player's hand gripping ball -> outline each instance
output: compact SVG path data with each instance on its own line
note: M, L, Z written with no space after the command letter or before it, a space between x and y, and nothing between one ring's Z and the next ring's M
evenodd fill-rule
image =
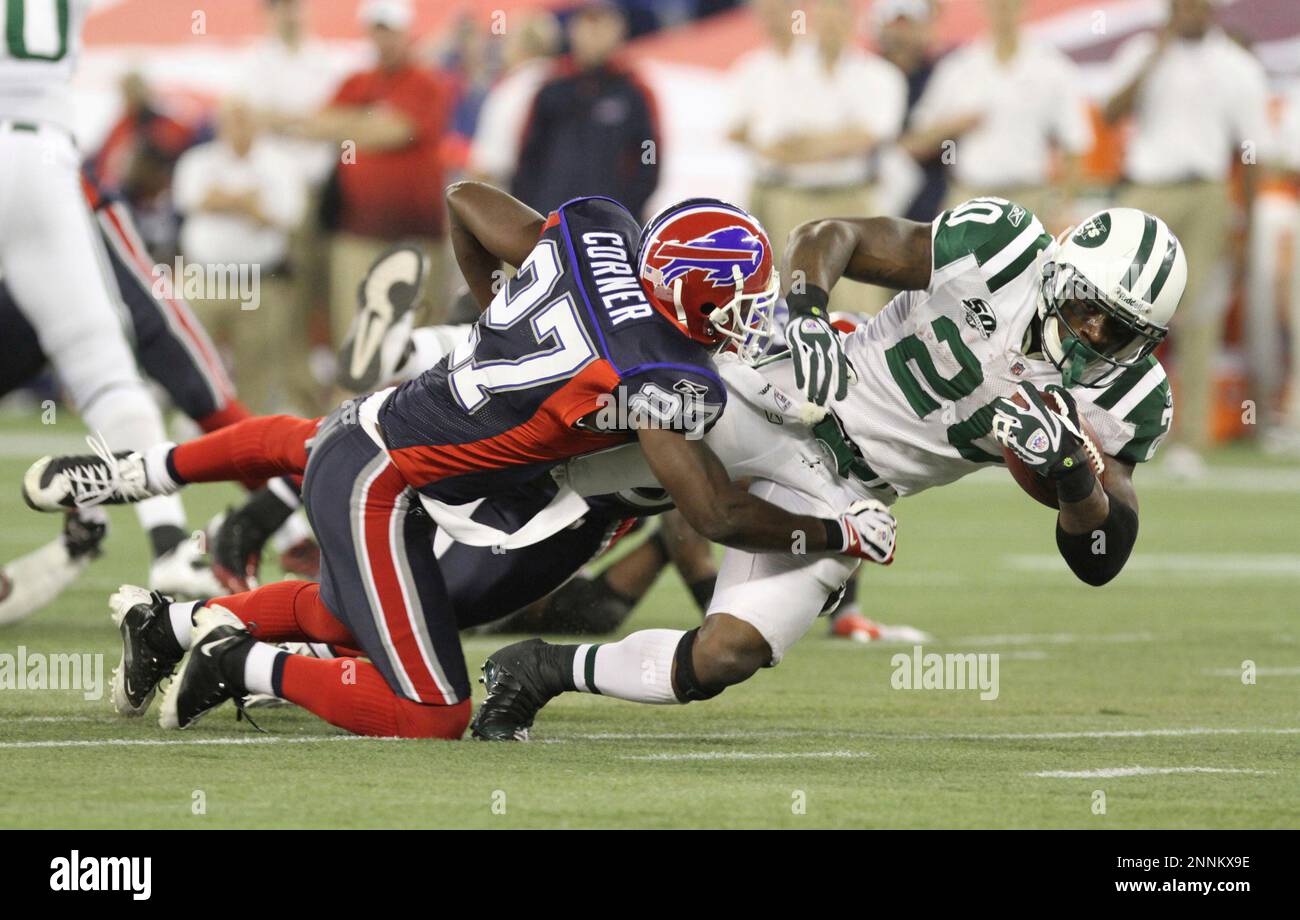
M1055 481L1076 472L1079 464L1088 463L1097 478L1104 476L1105 468L1096 433L1080 416L1076 401L1066 389L1050 384L1041 392L1025 381L1010 399L996 399L992 429L994 438L1003 445L1004 458L1013 477L1029 495L1046 506L1058 509L1059 503Z

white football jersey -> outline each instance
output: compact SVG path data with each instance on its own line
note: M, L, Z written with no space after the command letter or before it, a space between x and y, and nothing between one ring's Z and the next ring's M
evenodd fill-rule
M901 293L882 312L844 339L845 350L859 377L844 400L830 403L871 469L903 496L953 481L989 463L1002 463L1001 447L991 436L994 399L1011 396L1023 380L1040 387L1061 381L1061 374L1042 354L1024 355L1026 334L1036 313L1040 255L1055 244L1034 214L1001 198L976 198L941 214L932 224L933 272L928 289ZM1095 430L1105 453L1133 464L1150 458L1169 429L1173 402L1165 373L1153 356L1099 388L1073 387L1082 414Z
M71 81L81 49L81 29L90 7L90 0L0 0L3 10L4 41L0 48L0 119L55 124L71 132L73 125Z

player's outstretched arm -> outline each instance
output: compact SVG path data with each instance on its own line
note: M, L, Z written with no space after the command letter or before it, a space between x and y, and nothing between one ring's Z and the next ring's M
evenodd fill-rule
M517 269L537 243L545 221L543 216L503 191L485 183L466 180L452 184L446 191L450 235L458 266L476 300L485 308L495 294L497 275L503 261Z
M1086 495L1075 501L1068 500L1064 494L1060 494L1056 534L1058 548L1063 558L1079 579L1092 586L1101 586L1112 580L1122 570L1134 547L1138 530L1138 500L1132 480L1133 465L1107 455L1105 482L1095 477Z
M797 515L756 497L734 484L720 460L703 441L688 439L683 433L667 429L643 429L638 432L641 447L649 466L688 523L708 540L748 551L811 552L836 552L887 564L893 557L895 525L892 517L883 507L861 514L851 513L836 519Z
M787 301L813 289L828 293L840 278L905 290L921 290L928 286L931 274L931 225L892 217L835 218L810 221L796 227L789 237L782 278L787 287Z

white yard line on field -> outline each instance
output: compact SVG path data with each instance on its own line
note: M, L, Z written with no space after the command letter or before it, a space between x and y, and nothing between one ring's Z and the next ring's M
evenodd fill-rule
M1025 774L1032 777L1070 779L1109 778L1137 776L1187 774L1238 774L1261 775L1271 774L1276 771L1235 768L1194 767L1165 767L1161 768L1135 766L1131 767L1117 767L1075 771L1043 771Z
M625 755L619 759L627 761L650 762L678 761L767 760L800 759L840 759L865 758L874 756L870 753L839 750L815 752L760 752L714 751L664 753L645 755Z
M1300 676L1300 666L1293 667L1257 667L1254 672L1256 676ZM1201 672L1208 675L1240 678L1243 674L1241 667L1235 668L1222 668L1205 669Z
M1300 727L1266 728L1228 728L1188 727L1121 730L1061 731L1006 733L896 733L873 731L787 730L687 733L613 732L562 734L535 739L542 743L565 743L575 741L754 741L779 738L808 737L840 737L867 738L888 741L1012 741L1150 738L1225 735L1300 735Z
M1201 582L1217 582L1245 579L1262 579L1300 580L1300 553L1139 553L1130 558L1125 568L1127 576L1177 575L1181 578ZM1016 554L1003 557L1003 567L1016 571L1032 573L1059 573L1065 570L1058 554Z
M1047 645L1062 645L1082 642L1133 643L1156 641L1156 636L1148 632L1132 632L1130 633L1036 633L979 635L956 638L943 643L934 643L948 647L972 645L977 646Z
M126 747L256 745L284 743L307 743L353 741L395 741L404 739L390 738L379 738L351 735L337 735L302 737L261 735L246 737L189 738L177 739L115 739L0 742L0 749L29 749L85 747Z

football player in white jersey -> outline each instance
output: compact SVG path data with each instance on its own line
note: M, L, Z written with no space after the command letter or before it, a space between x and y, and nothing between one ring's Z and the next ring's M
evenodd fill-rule
M80 31L90 6L89 0L7 0L0 63L0 192L0 274L23 315L32 326L71 403L86 424L108 443L98 445L103 452L146 446L165 438L161 412L140 376L124 330L124 318L93 219L81 189L78 152L72 134L71 80L80 50ZM197 564L198 550L188 536L183 508L175 496L161 496L138 506L140 524L149 532L153 555L149 583L169 593L198 597L219 588L208 569Z
M1149 460L1171 425L1172 403L1167 377L1151 352L1163 340L1186 283L1186 263L1181 246L1162 220L1133 208L1100 211L1057 243L1031 212L1000 198L980 198L961 204L928 224L890 218L821 220L802 225L790 237L785 275L799 286L789 295L791 354L754 369L721 366L731 406L706 439L732 475L752 475L757 493L790 509L815 508L837 492L825 473L833 466L842 489L861 489L887 503L999 462L1003 444L1054 485L1060 508L1054 534L1062 558L1082 582L1103 585L1121 571L1136 541L1138 504L1131 477L1135 464ZM613 643L563 646L530 640L494 652L483 666L489 694L473 723L475 737L496 740L524 739L537 711L559 692L578 690L642 702L680 703L709 698L781 659L855 568L827 555L752 554L728 549L704 626L695 631L642 630ZM882 313L842 340L827 323L828 291L842 278L903 289ZM594 457L569 461L569 482L581 492L644 484L635 460ZM1088 461L1080 417L1096 431L1105 460L1104 486ZM800 425L826 450L820 463ZM796 385L817 399L798 406ZM765 386L746 380L747 373L762 376Z

